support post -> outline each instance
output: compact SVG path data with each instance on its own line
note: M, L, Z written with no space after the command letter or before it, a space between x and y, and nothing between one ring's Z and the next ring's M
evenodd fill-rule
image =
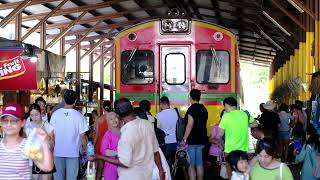
M113 87L114 79L113 81L114 75L113 77L114 70L113 65L114 67L114 61L111 60L113 59L109 59L113 62L110 63L110 101L113 102L114 102L113 88L114 86ZM110 57L113 58L113 57L114 56Z
M89 85L88 102L93 102L93 54L92 52L89 56ZM91 48L94 44L94 41L90 41L90 46Z
M77 43L76 50L76 89L77 99L80 100L81 88L80 90L81 81L80 77L81 67L81 58L80 60L81 52L81 43L79 43L78 45ZM80 35L76 35L78 36L75 38L79 39L80 37Z
M18 13L20 14L17 14L15 22L15 40L20 41L21 41L22 27L22 13Z
M101 108L103 103L104 97L104 58L100 58L100 106ZM104 51L104 48L105 47L101 46L101 55Z
M25 0L23 1L8 15L3 19L2 20L0 23L0 27L3 28L12 20L14 19L12 18L15 18L17 14L21 13L31 2L31 0Z
M46 46L46 22L45 22L41 25L40 40L40 48L43 49L47 49L45 48Z
M65 37L63 37L65 36L61 37L60 42L60 55L63 56L64 56L65 48ZM61 28L60 31L61 32L64 30Z

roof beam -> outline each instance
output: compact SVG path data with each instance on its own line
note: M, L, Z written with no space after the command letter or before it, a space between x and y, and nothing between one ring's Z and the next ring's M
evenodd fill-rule
M306 26L301 22L293 15L283 7L282 6L279 2L275 0L271 0L272 3L279 9L287 16L299 26L299 27L305 31L306 31Z
M98 25L103 22L101 21L100 21L95 24L95 25L88 29L88 30L81 38L77 39L76 40L70 48L63 53L63 55L65 55L69 52L79 43L84 40L87 36L88 35L94 30L97 26ZM94 40L92 39L93 40L88 40L90 41ZM67 40L66 43L67 45Z
M51 47L59 41L63 36L69 32L78 21L80 21L81 18L85 16L84 15L88 12L83 12L77 19L73 21L59 34L46 46L46 50L47 49Z
M103 15L97 16L92 17L77 21L76 24L84 24L93 22L103 20L105 20L122 17L123 15L128 14L135 12L141 11L150 10L162 7L164 6L152 6L154 7L140 8L128 11L120 12L107 15ZM56 23L47 26L47 30L51 29L55 29L65 27L70 23Z
M41 25L46 22L48 18L64 5L68 0L64 0L49 13L43 18L33 27L29 30L28 31L22 38L22 42L23 41L32 33Z
M112 28L116 28L129 25L134 24L140 21L141 20L130 20L132 21L127 21L118 23L110 24L108 25L98 26L93 30L95 31L106 30ZM81 34L87 33L88 31L88 29L83 29L85 30L71 31L66 34L66 36L71 36ZM53 38L57 35L49 35L48 34L47 39Z
M283 26L281 27L285 29L284 30L290 33L290 36L291 34L294 38L294 39L298 40L299 39L295 32L292 31L291 28L288 27L282 24L279 23L281 23L279 18L273 15L272 14L274 13L269 13L271 12L265 10L265 11L267 14L269 16L281 26ZM284 32L279 26L278 28ZM269 20L271 21L270 18Z
M212 3L213 8L217 9L212 11L214 11L216 16L217 16L218 20L218 24L223 26L224 24L221 18L221 15L219 5L217 0L211 0L211 5Z
M83 39L82 40L81 42L92 41L96 40L101 39L101 38L103 34L102 35L90 36ZM72 39L70 40L66 40L66 44L73 44L77 42L77 40L76 39ZM114 33L116 32L112 33L112 34L116 34Z
M108 41L106 42L102 44L101 43L100 49L102 47L107 48L111 46L112 46L112 42L111 44L110 41ZM87 50L91 48L92 46L91 47L88 43L88 45L81 45L81 49L86 49ZM101 54L101 50L96 49L95 52L98 52L94 54L100 55Z
M200 20L203 20L203 18L200 13L198 8L194 0L188 0L188 5L185 6L188 6L189 5L192 9L196 15ZM184 3L186 2L184 1L183 1Z
M108 32L109 33L104 34L102 38L96 43L92 46L93 47L89 49L85 54L80 57L80 60L84 58L86 56L90 54L98 47L103 43L104 43L105 39L109 38L111 34L114 29L113 29Z
M15 18L17 14L21 13L31 2L31 0L26 0L22 2L12 11L12 12L3 19L2 20L0 23L0 27L2 28L6 26L9 22Z
M312 17L313 20L315 20L315 13L301 2L300 0L290 0L292 1L297 5L311 17Z
M107 53L111 51L112 52L111 50L113 49L114 45L112 45L109 47L101 54L94 60L93 64L95 64L100 58L104 57Z
M16 2L1 4L0 6L0 10L14 9L15 8L20 5L22 1L18 1L20 2ZM34 5L47 3L56 1L60 1L58 0L32 0L32 2L28 5Z
M110 1L101 3L86 5L76 7L72 8L61 9L52 14L52 16L50 17L65 15L73 13L76 13L85 11L89 11L103 8L110 7L112 4L124 1L129 1L127 0L112 0L114 1ZM23 21L28 21L41 19L47 15L47 13L41 13L39 14L31 15L23 17Z

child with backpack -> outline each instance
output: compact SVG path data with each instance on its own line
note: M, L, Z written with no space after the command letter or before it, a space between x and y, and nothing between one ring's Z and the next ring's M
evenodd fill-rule
M249 171L248 156L246 152L239 150L234 151L230 152L227 159L231 166L232 172L231 180L249 180Z
M303 164L301 172L301 176L302 180L316 180L320 178L320 148L319 135L317 134L315 129L314 129L311 125L307 131L307 139L306 144L304 144L299 154L296 153L299 153L295 151L295 154L297 154L296 159L296 161L301 162L303 162Z

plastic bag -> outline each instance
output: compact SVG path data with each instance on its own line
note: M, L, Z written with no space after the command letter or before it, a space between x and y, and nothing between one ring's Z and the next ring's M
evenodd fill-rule
M96 178L95 179L96 175L96 171L95 164L93 161L88 161L87 166L86 175L86 179L89 180L95 180Z
M24 154L28 157L29 157L34 160L43 160L44 157L42 143L40 139L38 137L36 133L36 128L34 128L29 135L26 142L24 149Z
M222 164L221 162L220 175L221 177L225 179L229 178L228 177L227 170L225 162L223 162Z

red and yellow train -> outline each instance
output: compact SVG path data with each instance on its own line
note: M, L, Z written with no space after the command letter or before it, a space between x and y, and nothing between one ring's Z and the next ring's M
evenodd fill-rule
M211 129L219 118L220 113L223 108L222 102L225 97L232 96L239 99L240 95L239 60L238 59L238 48L236 36L231 32L223 27L199 20L195 20L175 18L176 19L158 19L145 22L136 25L119 33L115 38L115 98L126 97L132 101L134 105L138 105L139 101L146 99L150 101L152 105L151 111L154 115L160 110L159 99L164 95L170 99L171 106L179 108L181 112L185 113L190 104L189 99L189 93L191 89L195 88L202 91L201 101L207 108L209 115L207 126L209 134Z

